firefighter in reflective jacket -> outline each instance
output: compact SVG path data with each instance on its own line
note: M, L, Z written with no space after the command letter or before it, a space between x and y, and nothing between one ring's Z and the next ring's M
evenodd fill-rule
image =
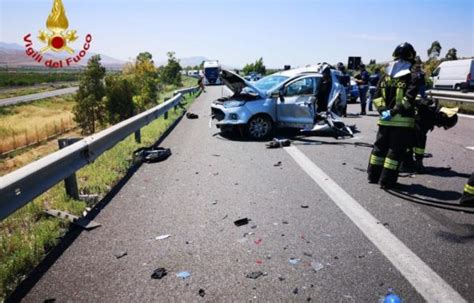
M420 79L417 74L412 72L411 68L415 60L416 52L411 44L405 42L396 47L393 54L394 61L390 63L386 70L386 74L380 81L374 97L374 104L380 115L378 123L379 127L373 149L370 158L368 168L368 179L370 183L378 183L383 187L389 188L394 186L397 182L400 162L405 154L412 138L415 121L415 99L419 91Z
M461 205L474 206L474 173L472 173L468 181L464 186L464 188L462 196L460 200Z

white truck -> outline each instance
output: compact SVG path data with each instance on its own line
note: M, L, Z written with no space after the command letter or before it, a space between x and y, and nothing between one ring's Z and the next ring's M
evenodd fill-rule
M222 81L220 77L221 67L218 60L206 60L208 61L204 61L203 67L204 85L218 85L222 84Z
M438 89L452 89L457 90L466 89L470 89L474 88L474 59L464 59L462 60L444 61L434 70L431 76L433 81L433 88Z

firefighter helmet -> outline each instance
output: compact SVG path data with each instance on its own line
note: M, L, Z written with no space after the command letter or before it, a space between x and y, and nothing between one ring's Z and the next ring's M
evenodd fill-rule
M395 60L400 59L414 63L415 61L416 56L416 52L412 45L410 43L404 42L397 46L394 51L392 55Z
M458 108L449 108L443 107L439 110L438 114L437 121L436 125L439 127L443 127L444 129L448 129L453 127L457 124L458 118L457 111L458 113Z

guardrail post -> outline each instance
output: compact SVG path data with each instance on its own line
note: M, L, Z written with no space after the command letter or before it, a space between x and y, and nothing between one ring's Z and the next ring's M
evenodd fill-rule
M79 194L76 176L76 174L74 173L68 177L64 179L66 194L70 197L76 200L79 200ZM62 149L76 142L81 140L81 138L65 138L61 139L58 139L58 144L60 149Z
M141 143L141 131L139 128L138 130L134 132L134 135L136 143Z

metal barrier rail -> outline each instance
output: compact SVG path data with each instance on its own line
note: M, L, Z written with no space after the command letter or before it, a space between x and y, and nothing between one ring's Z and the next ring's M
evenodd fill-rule
M0 220L2 220L40 195L59 182L70 176L81 168L89 164L96 159L103 153L127 137L161 116L165 114L171 109L179 105L184 94L197 92L199 87L193 87L180 90L174 92L175 96L171 99L153 108L110 127L98 133L92 135L27 165L0 178Z
M457 92L449 91L433 90L429 90L426 92L427 96L433 99L451 101L457 102L461 102L474 103L474 93L470 92L469 93Z

